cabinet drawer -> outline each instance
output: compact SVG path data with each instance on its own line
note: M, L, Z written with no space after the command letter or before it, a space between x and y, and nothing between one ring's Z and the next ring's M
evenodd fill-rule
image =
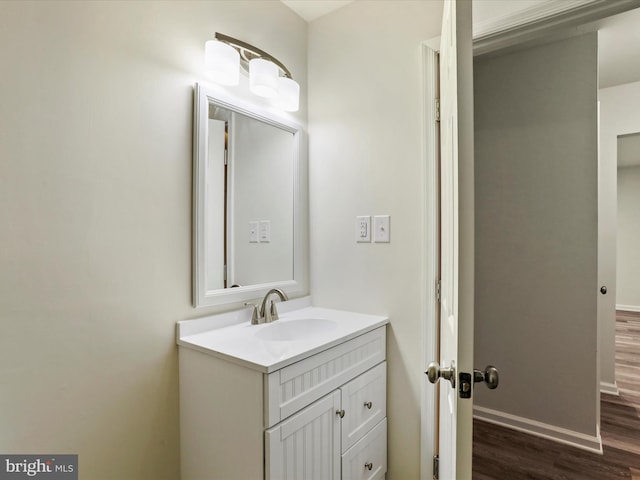
M342 455L342 480L375 480L384 479L387 469L387 422L385 418L350 449Z
M312 356L265 376L264 390L265 394L265 428L272 426L344 384L372 367L385 360L386 352L386 331L384 326L374 330Z
M341 389L342 408L345 412L342 422L342 453L346 452L350 448L386 416L386 362L383 362L345 385Z

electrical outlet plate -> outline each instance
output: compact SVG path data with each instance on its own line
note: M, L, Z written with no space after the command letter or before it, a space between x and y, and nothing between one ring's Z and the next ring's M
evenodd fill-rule
M391 216L387 215L374 216L374 243L390 243L390 217Z
M361 243L367 243L371 242L371 216L356 216L356 242Z
M270 221L268 220L263 220L259 222L259 239L261 243L270 243L271 229Z

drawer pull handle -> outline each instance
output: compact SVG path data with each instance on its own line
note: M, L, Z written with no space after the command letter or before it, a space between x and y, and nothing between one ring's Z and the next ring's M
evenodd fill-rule
M336 414L340 416L340 418L343 418L345 414L345 410L338 410L337 409Z
M370 471L372 470L373 466L373 465L370 461L369 463L365 463L364 467Z
M372 402L370 401L366 402L365 401L364 406L367 407L369 409L373 408L372 407Z

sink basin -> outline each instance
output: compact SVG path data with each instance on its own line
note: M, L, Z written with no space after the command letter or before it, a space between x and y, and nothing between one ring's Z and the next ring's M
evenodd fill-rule
M300 319L284 321L277 321L261 328L260 330L256 331L255 336L261 339L271 341L293 341L311 337L319 333L324 333L329 332L337 328L337 323L333 320L309 318L307 319Z

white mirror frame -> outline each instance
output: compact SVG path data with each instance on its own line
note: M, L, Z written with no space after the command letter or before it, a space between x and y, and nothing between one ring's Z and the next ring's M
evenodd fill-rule
M276 113L228 95L212 88L196 83L194 87L193 172L193 229L192 262L192 299L194 307L214 306L242 302L263 297L270 288L280 288L290 296L306 294L307 272L306 221L306 168L307 160L305 130L295 122L280 116ZM293 278L289 280L231 288L207 290L207 283L205 263L206 254L205 235L205 177L201 174L205 169L208 152L208 123L209 107L211 103L272 125L292 133L294 137L293 226Z

